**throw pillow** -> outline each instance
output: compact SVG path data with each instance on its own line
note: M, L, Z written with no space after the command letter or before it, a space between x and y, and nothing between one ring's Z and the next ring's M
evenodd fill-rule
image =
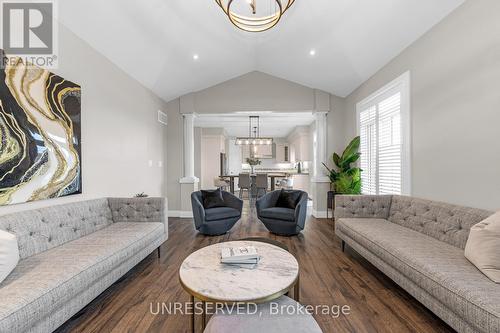
M466 244L465 253L465 257L481 271L485 275L495 283L500 283L500 212L497 213L477 224L472 227Z
M19 253L17 240L16 236L6 231L0 230L0 283L13 271L19 261Z
M276 205L276 207L280 207L284 208L295 209L301 194L301 192L295 191L287 191L283 189L282 189L278 198Z
M207 209L219 207L225 207L226 205L223 198L221 189L219 188L216 190L203 190L201 191L202 195L203 203L204 208Z

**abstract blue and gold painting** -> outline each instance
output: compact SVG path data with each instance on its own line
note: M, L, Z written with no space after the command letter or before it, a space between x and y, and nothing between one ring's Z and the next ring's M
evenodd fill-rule
M46 70L24 63L18 58L8 58L2 51L0 55L3 62L0 72L0 205L6 205L59 197L82 192L81 161L81 90L80 86Z

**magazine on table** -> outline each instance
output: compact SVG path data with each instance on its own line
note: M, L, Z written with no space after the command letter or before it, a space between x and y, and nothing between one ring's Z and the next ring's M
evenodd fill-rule
M221 249L221 263L233 265L237 265L241 267L249 268L253 268L259 261L261 257L259 255L256 248L252 246L245 247L227 247Z

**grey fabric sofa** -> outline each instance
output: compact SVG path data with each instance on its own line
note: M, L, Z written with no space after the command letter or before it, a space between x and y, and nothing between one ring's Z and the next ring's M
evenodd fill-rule
M500 285L491 281L465 258L464 250L471 227L489 216L492 212L415 198L400 196L336 196L335 225L336 234L353 249L369 261L452 327L459 332L483 332L487 333L500 332Z
M232 228L241 217L243 204L243 201L232 194L222 190L223 201L227 204L227 207L217 207L208 209L204 209L202 195L201 191L196 191L191 194L191 199L194 221L196 230L205 235L220 235L224 234Z
M280 190L276 190L265 195L256 201L256 209L258 218L259 218L270 232L280 235L289 236L298 234L304 229L307 211L307 206L308 194L303 191L293 191L300 193L299 199L296 208L292 209L280 207L275 207L280 194Z
M167 206L165 198L137 198L131 199L105 198L50 207L0 216L0 228L17 235L21 260L15 269L0 285L0 332L51 332L70 318L137 264L166 241L168 233Z

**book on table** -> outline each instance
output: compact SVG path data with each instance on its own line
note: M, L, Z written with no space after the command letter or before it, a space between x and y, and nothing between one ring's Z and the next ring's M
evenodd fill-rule
M245 264L250 265L259 263L260 258L256 248L252 246L246 247L229 247L221 249L221 263L230 264Z

